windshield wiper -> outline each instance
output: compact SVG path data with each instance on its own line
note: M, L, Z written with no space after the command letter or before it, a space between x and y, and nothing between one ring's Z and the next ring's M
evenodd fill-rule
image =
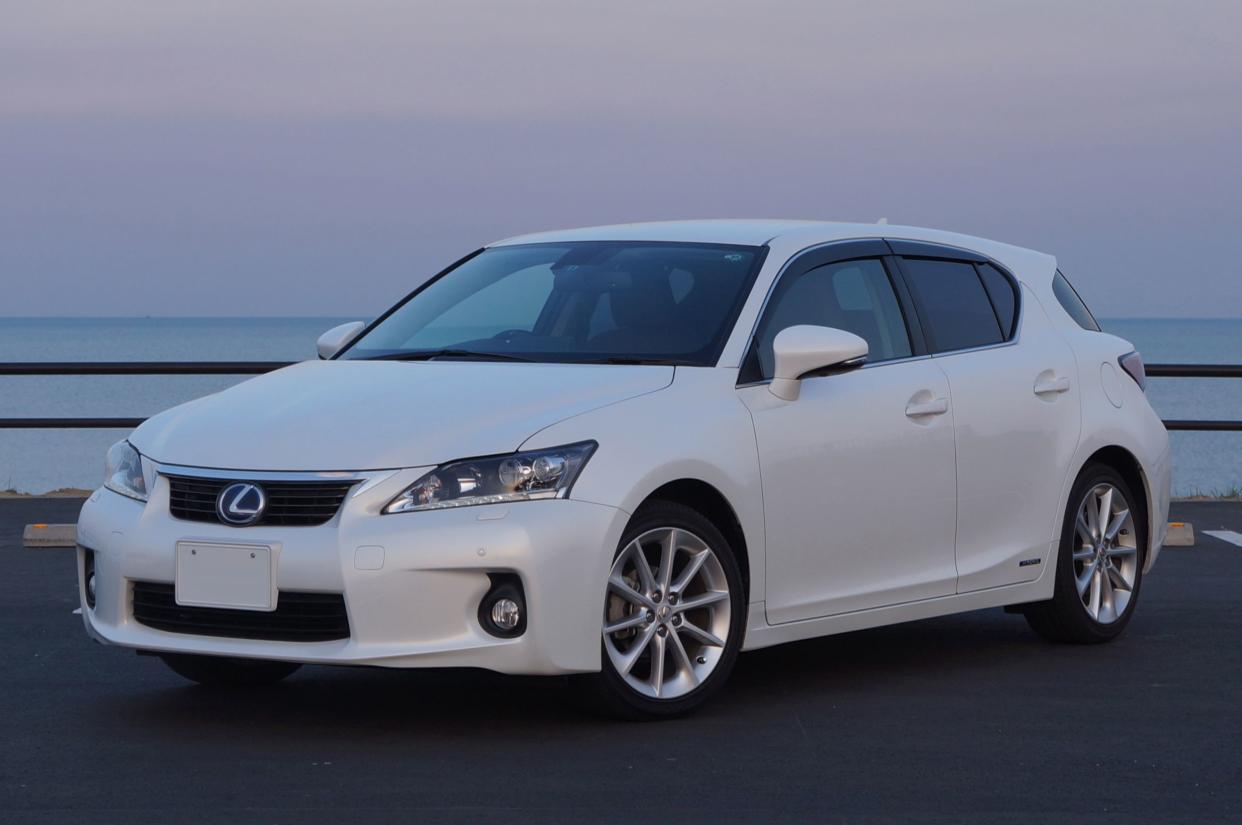
M358 360L425 361L441 358L454 358L499 361L531 362L537 359L513 354L479 351L456 348L433 349L390 353L366 358ZM576 359L561 361L549 361L545 363L588 364L649 365L678 366L700 366L699 362L683 359L657 358L646 358L634 356L607 356L598 358Z
M400 352L370 357L363 360L427 361L443 357L462 358L495 361L509 361L528 362L532 359L516 355L502 353L486 352L454 348L443 348L443 349Z

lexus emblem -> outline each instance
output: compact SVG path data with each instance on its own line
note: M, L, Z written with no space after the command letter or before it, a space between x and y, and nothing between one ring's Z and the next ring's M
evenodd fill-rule
M247 482L236 482L223 487L216 500L216 512L222 522L236 526L245 526L253 524L259 520L265 512L267 504L266 495L260 486Z

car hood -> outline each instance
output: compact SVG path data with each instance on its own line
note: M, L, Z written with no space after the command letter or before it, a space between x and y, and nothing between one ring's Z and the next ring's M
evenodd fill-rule
M241 470L301 471L368 470L434 465L459 458L510 452L540 429L580 413L669 386L675 368L652 365L589 365L482 362L308 361L256 378L161 413L142 424L129 439L140 452L161 463Z

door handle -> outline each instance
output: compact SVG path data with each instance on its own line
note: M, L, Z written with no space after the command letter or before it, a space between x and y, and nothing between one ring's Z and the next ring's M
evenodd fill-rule
M941 397L925 401L910 401L905 410L906 417L914 418L941 415L948 411L948 399Z
M1037 378L1034 387L1034 393L1037 395L1058 394L1067 392L1070 388L1070 379L1067 377L1058 377L1050 371L1046 371L1046 373L1042 373Z

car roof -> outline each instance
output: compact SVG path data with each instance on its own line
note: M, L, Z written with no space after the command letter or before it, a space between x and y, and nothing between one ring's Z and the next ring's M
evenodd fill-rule
M798 248L840 240L878 238L914 240L963 248L988 256L1017 271L1046 273L1048 281L1056 267L1053 257L1040 252L968 235L929 228L878 223L856 223L801 220L744 219L715 219L633 223L589 227L535 233L507 238L489 245L495 246L576 241L651 241L730 244L758 246L780 241Z
M761 245L791 231L819 226L830 227L836 224L812 221L719 219L715 220L690 220L617 224L540 232L508 238L491 245L506 245L551 242L596 240L665 241L751 245Z

